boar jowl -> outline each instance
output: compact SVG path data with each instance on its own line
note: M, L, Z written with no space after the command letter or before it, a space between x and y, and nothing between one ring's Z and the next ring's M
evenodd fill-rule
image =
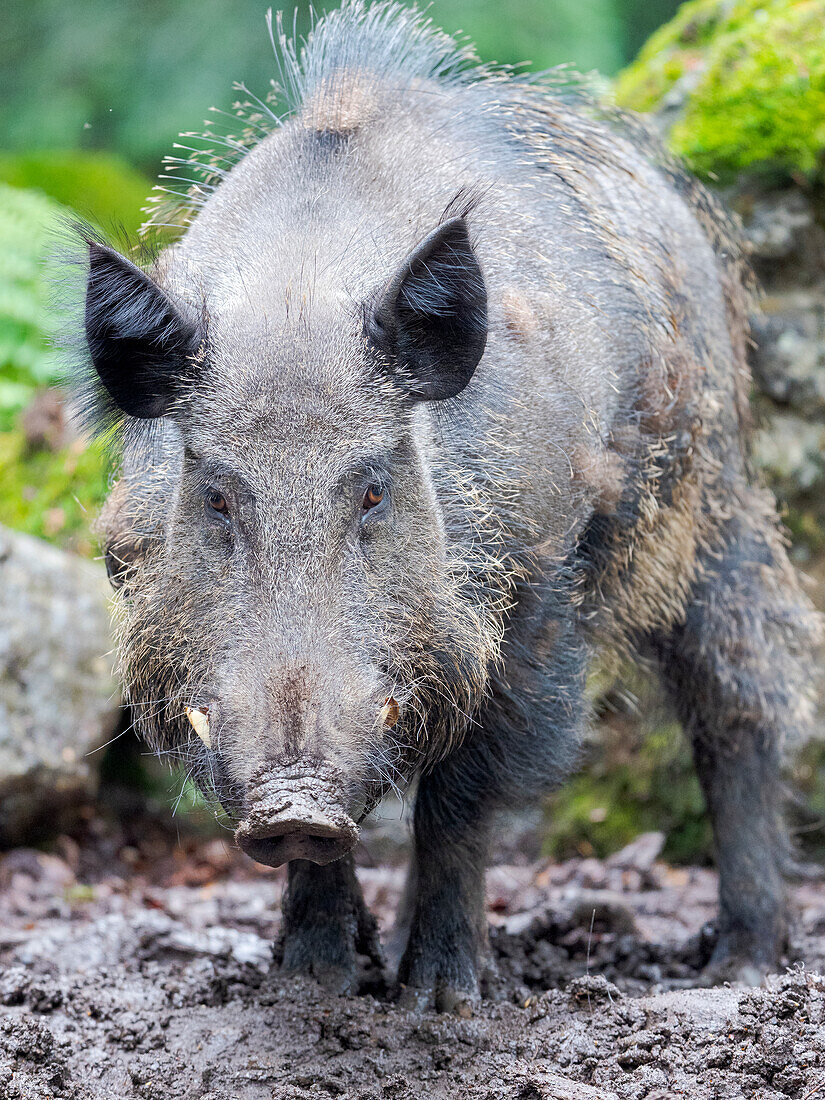
M89 240L85 331L96 416L122 424L123 467L100 522L117 595L121 673L140 731L154 747L182 755L235 823L237 841L256 861L290 865L284 912L284 966L352 990L357 951L378 949L352 866L359 825L384 793L417 779L412 866L403 911L399 987L406 1002L465 1012L477 997L486 936L482 875L496 811L541 796L572 767L586 714L583 685L590 654L599 646L655 662L690 739L716 837L720 878L719 936L711 972L748 979L778 963L784 942L783 867L790 857L778 799L782 740L811 719L810 654L820 627L790 568L771 497L753 481L747 461L747 275L732 229L708 194L666 160L635 123L604 118L581 92L484 69L418 15L391 4L350 3L318 22L300 58L282 46L292 110L285 119L257 116L223 162L205 151L187 164L203 178L175 215L189 228L144 271L100 241Z

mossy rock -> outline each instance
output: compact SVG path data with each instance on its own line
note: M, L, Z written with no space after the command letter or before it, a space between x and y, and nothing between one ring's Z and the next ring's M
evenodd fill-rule
M645 112L678 106L678 116L669 131L669 146L701 175L727 183L746 169L774 176L823 180L825 164L825 0L692 0L682 5L675 18L652 36L635 62L618 77L615 92L618 105Z

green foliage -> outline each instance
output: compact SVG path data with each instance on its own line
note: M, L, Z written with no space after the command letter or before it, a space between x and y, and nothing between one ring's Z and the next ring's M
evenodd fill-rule
M825 0L693 0L683 5L675 18L652 36L637 60L618 79L616 93L618 103L643 112L661 107L671 95L685 94L684 110L670 131L670 147L703 176L730 179L747 167L774 174L819 176L825 167Z
M0 184L0 316L0 510L4 524L85 554L94 552L94 540L90 533L90 520L104 499L107 481L105 456L99 446L89 447L79 439L58 453L31 451L17 422L20 412L28 405L38 390L60 380L59 358L49 345L59 323L44 265L62 229L67 210L43 195Z
M50 296L43 270L44 260L66 213L60 206L43 196L0 184L0 254L3 258L0 274L0 430L9 428L18 412L29 402L37 387L53 383L58 375L57 358L48 341L54 335L56 320L49 301Z
M103 153L81 153L74 151L45 151L16 155L0 153L0 182L19 188L37 190L69 207L86 220L107 230L117 228L134 237L143 220L141 211L152 188L152 182L125 163L121 158Z
M79 439L58 452L29 450L22 431L16 429L0 433L0 508L4 525L47 540L65 549L88 556L96 553L96 541L91 532L91 525L104 500L108 486L108 462L102 447L97 444L90 446Z
M705 54L718 32L735 28L740 29L742 24L741 9L752 9L760 5L755 2L736 3L737 18L731 11L731 5L723 0L692 0L682 5L673 19L653 33L634 62L617 77L616 96L620 104L638 111L649 111L659 106L665 95L677 81L688 73L702 70L705 65Z
M676 724L667 724L644 734L630 722L602 724L598 746L587 766L552 796L547 805L547 828L544 844L545 854L556 859L580 855L604 857L624 846L642 831L659 830L667 834L663 857L677 863L709 859L711 851L711 834L699 785L692 764L690 751Z
M150 753L132 730L116 738L104 752L100 765L100 798L104 804L127 807L134 804L134 796L123 792L139 792L146 813L155 818L160 827L205 836L217 836L229 828L224 812L216 805L210 806L190 778L186 768L179 764L168 765L168 757L159 757Z

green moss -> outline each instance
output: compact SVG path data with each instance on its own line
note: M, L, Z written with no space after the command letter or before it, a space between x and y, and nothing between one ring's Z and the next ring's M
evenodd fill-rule
M704 177L732 178L744 169L757 168L774 174L819 176L825 166L825 0L692 0L682 6L674 19L652 36L634 63L618 78L615 95L619 104L640 111L659 109L668 93L682 80L686 94L685 110L670 131L670 147Z
M702 50L717 29L721 16L721 5L718 0L693 0L682 5L674 18L655 32L646 43L636 60L617 76L615 91L617 102L636 111L649 111L656 107L670 88L689 70L702 64Z
M152 188L152 183L119 158L108 154L70 151L48 151L0 156L0 181L15 188L35 190L70 208L85 219L106 230L117 229L134 236L145 217L140 213Z
M595 759L551 797L547 805L547 828L544 840L545 854L558 859L581 854L604 857L624 846L642 832L656 830L666 833L664 857L678 863L709 859L711 851L711 833L689 749L676 724L667 724L644 735L630 724L612 722L602 726Z
M825 747L820 740L811 740L795 758L789 786L793 798L790 808L789 818L792 832L795 836L798 847L806 858L812 858L820 862L825 858Z
M796 500L793 507L788 506L783 517L785 525L789 531L794 547L804 546L810 554L821 555L825 552L825 518L822 507L823 503L817 496L812 502Z

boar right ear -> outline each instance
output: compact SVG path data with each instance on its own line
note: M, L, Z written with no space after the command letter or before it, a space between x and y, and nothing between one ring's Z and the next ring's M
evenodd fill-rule
M89 266L85 307L85 334L93 365L103 385L117 408L130 416L146 419L164 416L177 395L191 357L197 350L199 342L196 326L184 319L170 298L152 279L129 260L107 246L91 241L89 245Z
M483 354L487 337L487 297L483 274L470 242L467 223L462 215L442 223L407 256L397 273L384 289L368 320L368 330L370 341L394 363L398 378L415 400L439 400L454 397L468 384Z

